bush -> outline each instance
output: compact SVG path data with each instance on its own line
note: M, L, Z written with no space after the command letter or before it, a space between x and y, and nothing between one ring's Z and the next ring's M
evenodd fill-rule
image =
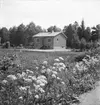
M24 70L22 66L17 64L15 61L16 61L17 55L6 55L8 56L4 56L3 59L0 60L0 104L3 105L34 105L60 105L70 105L73 103L79 103L78 96L92 89L95 83L99 78L99 69L97 68L100 68L100 60L99 55L86 55L81 61L72 63L72 64L67 63L65 66L65 60L61 57L54 59L53 63L51 65L46 61L44 61L41 65L37 67L37 66L32 70L26 69Z

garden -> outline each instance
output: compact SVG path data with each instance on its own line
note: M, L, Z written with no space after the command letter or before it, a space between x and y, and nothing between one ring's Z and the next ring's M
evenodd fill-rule
M71 105L75 103L76 105L80 103L79 96L93 89L95 85L95 83L99 80L100 76L100 56L96 51L94 52L88 53L80 60L78 60L78 56L76 61L72 62L67 61L68 57L69 56L59 56L55 56L55 58L52 58L51 62L47 59L44 60L38 63L38 60L36 64L36 59L30 69L23 66L22 62L19 62L22 56L22 54L16 53L11 54L9 53L5 54L0 60L0 105Z

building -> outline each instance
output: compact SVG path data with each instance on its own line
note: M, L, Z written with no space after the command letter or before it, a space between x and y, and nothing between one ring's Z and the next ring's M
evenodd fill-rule
M66 47L66 40L67 42L66 38L67 39L66 35L62 32L46 32L44 33L39 33L33 36L34 46L35 49L43 49L41 48L46 49L56 49L60 48L61 49L65 49Z

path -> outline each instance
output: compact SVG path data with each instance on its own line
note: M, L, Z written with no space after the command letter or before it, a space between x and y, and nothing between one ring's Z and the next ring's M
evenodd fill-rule
M78 105L100 105L100 82L98 82L95 89L91 91L88 93L86 93L80 96L80 101L82 102Z

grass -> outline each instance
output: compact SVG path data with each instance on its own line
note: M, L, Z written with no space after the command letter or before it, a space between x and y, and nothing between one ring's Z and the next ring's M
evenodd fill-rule
M62 57L64 58L66 63L69 62L73 62L75 57L81 55L85 53L83 52L69 52L63 51L49 52L45 52L31 51L22 51L21 53L19 49L13 50L15 49L0 49L0 58L1 58L8 53L9 54L17 54L18 56L17 62L22 64L24 68L33 69L35 65L39 65L40 64L44 61L46 61L44 60L48 61L49 64L51 64L55 58Z

